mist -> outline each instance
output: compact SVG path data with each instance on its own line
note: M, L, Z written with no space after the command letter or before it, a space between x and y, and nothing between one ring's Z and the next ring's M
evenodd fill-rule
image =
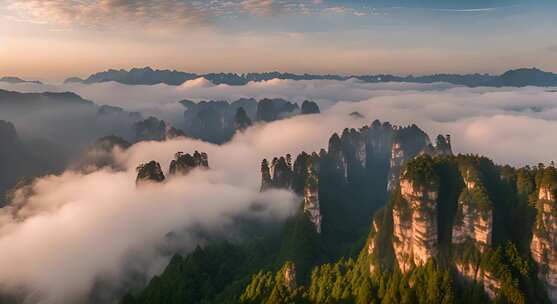
M160 272L168 261L167 247L184 252L205 241L197 232L201 230L225 238L237 218L246 217L263 221L280 222L295 212L301 200L287 191L259 192L261 159L280 155L316 151L326 146L330 135L347 127L359 128L377 119L399 125L416 124L433 137L438 134L452 134L454 152L486 155L499 164L530 165L557 159L557 144L552 140L557 131L557 93L541 88L463 88L443 84L423 85L391 84L374 85L351 81L342 82L320 81L273 81L238 87L214 86L202 81L191 88L152 86L127 86L111 83L80 87L85 97L99 103L120 106L129 110L155 109L169 115L179 99L235 99L241 97L279 97L297 101L308 99L316 100L323 109L322 114L298 116L266 124L258 124L235 136L229 143L220 146L185 138L160 142L139 142L125 151L113 150L113 157L122 171L103 169L88 173L67 171L60 175L44 177L18 192L11 204L0 211L0 269L1 287L6 290L30 290L35 298L56 302L71 302L85 299L101 279L117 287L131 269L148 278ZM190 153L196 150L208 153L210 170L192 172L189 176L171 177L165 183L136 188L135 183L135 169L138 164L152 160L160 162L166 173L174 154L179 151ZM180 232L179 242L170 244L166 236L171 232ZM364 119L349 115L355 111L362 113ZM118 93L109 96L112 90Z

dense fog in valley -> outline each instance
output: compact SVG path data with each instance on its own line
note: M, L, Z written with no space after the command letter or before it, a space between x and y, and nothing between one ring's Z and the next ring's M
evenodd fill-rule
M114 168L71 170L37 179L13 194L11 204L0 211L0 288L11 291L31 290L34 297L60 303L84 300L102 282L111 290L119 288L129 273L139 273L144 279L160 272L168 260L170 251L180 250L187 252L208 238L242 238L242 233L231 228L234 222L243 218L255 222L279 222L291 215L299 208L299 198L287 191L281 190L259 193L261 159L289 153L295 155L302 151L313 152L325 147L331 134L347 128L359 128L377 119L399 125L417 124L433 138L439 134L451 134L455 153L476 153L493 158L496 163L520 166L557 159L557 146L552 139L557 132L557 93L545 88L466 88L440 83L426 85L398 83L370 84L357 81L306 81L274 80L242 86L213 85L201 78L176 87L163 85L147 86L130 86L114 83L79 85L2 84L1 89L25 92L71 91L96 104L120 107L126 112L117 111L100 121L94 114L97 106L87 105L76 110L63 107L16 116L2 111L1 119L12 121L21 138L45 138L56 143L57 136L71 145L82 145L83 150L97 138L113 134L131 138L131 120L128 113L137 112L144 117L154 115L179 129L183 123L184 106L177 102L183 99L200 100L235 100L239 98L281 98L299 103L307 99L315 101L321 108L321 114L303 115L255 125L235 135L228 143L217 145L193 139L177 138L164 141L139 141L126 150L115 148L108 153ZM171 176L163 183L139 187L135 185L136 168L139 164L154 160L160 163L165 174L176 152L192 153L196 150L208 153L210 170L197 170L186 176Z

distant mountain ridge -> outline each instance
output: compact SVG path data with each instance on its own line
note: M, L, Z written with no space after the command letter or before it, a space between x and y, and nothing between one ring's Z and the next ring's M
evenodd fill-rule
M0 77L0 82L5 82L13 84L25 83L29 83L42 84L42 82L35 80L25 80L18 77L6 76L4 77Z
M333 80L344 81L352 78L371 83L394 82L426 83L443 82L471 87L485 86L490 87L501 87L508 86L512 87L535 86L545 87L552 86L557 86L557 74L540 70L536 68L522 68L510 70L500 75L480 74L437 74L418 76L400 76L388 74L368 75L341 75L327 74L323 75L315 74L298 74L277 72L249 73L240 74L232 73L216 73L200 74L184 72L173 70L155 70L149 67L143 68L133 68L129 70L110 70L93 74L85 79L74 77L67 78L65 83L78 83L89 84L113 81L130 85L153 85L157 84L180 85L187 81L202 77L217 85L221 84L234 85L244 85L250 82L267 81L273 79L296 80Z

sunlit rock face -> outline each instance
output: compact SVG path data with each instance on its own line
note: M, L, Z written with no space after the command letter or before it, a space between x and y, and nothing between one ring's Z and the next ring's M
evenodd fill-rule
M475 168L471 167L462 167L460 170L465 185L458 199L457 208L452 231L452 243L456 246L472 246L481 253L485 252L492 242L493 226L493 205L489 198L488 194L483 185L481 178L481 174ZM475 282L482 286L487 295L492 299L496 298L496 293L501 285L494 275L481 267L479 261L470 260L466 261L458 259L455 263L456 269L460 277L466 281ZM458 251L464 247L455 247Z
M142 164L137 167L137 172L138 172L136 180L136 184L139 185L150 182L161 182L165 180L165 177L162 171L161 167L159 163L155 161L151 161L147 163Z
M557 188L557 173L554 167L545 168L542 183L539 190L537 206L537 216L530 249L533 259L538 263L540 271L539 274L540 279L545 282L551 302L557 303L557 211L555 197L555 192Z
M380 226L377 218L373 218L375 219L372 222L372 226L370 235L368 239L367 246L367 252L368 256L373 256L375 252L377 240L377 238L380 228ZM375 261L372 259L369 264L369 269L370 273L374 273L374 272L376 268Z
M469 240L482 252L491 244L493 227L493 215L492 204L489 200L487 193L480 181L478 172L472 168L467 168L463 170L463 176L465 187L459 197L457 211L453 227L452 236L452 240L453 244L462 244Z
M265 158L262 162L261 169L262 176L261 183L261 192L273 188L290 190L303 197L303 211L314 225L317 232L321 234L321 228L322 218L319 199L319 179L320 161L321 157L315 153L309 154L302 152L293 164L290 154L280 157L275 157L270 164Z
M317 233L321 233L321 228L322 218L319 199L319 191L318 187L319 179L315 170L310 166L308 169L307 177L305 183L304 189L303 204L304 212L308 215L309 219L314 225Z
M284 284L289 290L293 290L297 287L296 270L295 264L291 262L287 262L283 267L283 274Z
M198 168L207 169L209 168L207 153L195 151L193 155L187 154L182 153L184 152L179 152L175 154L175 159L171 163L169 169L169 174L174 175L185 175L194 169Z
M475 282L481 285L486 293L490 299L495 299L498 291L501 287L500 281L496 279L492 273L482 270L479 265L475 265L468 263L455 262L457 272L461 278L469 282Z
M393 210L393 245L397 261L401 271L406 272L414 265L422 265L437 254L437 216L436 216L438 192L438 185L434 182L427 185L417 183L412 179L403 178L400 182L400 194L402 199L400 203L395 206Z

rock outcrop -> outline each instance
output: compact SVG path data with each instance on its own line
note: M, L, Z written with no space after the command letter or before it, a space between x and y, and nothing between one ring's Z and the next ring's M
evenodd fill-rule
M401 271L405 272L411 269L413 265L423 265L431 258L436 256L438 247L437 216L437 204L439 183L436 176L431 167L431 159L428 157L424 157L418 160L424 165L409 166L401 177L399 189L400 189L400 198L393 208L393 246L397 262Z
M261 166L261 191L273 188L277 188L291 190L304 198L304 210L318 231L321 232L322 215L320 210L319 195L319 176L322 165L327 165L328 174L335 175L340 183L350 183L355 173L360 175L367 170L376 170L387 173L391 159L390 157L396 132L400 132L399 137L404 139L405 145L413 147L411 142L417 140L404 138L412 136L404 133L409 132L415 132L422 136L420 140L423 144L413 150L426 150L429 142L428 136L416 127L397 129L393 127L388 123L382 123L377 120L368 126L358 129L345 128L340 136L336 133L331 136L328 143L328 151L321 150L319 154L315 153L309 154L302 152L293 164L290 155L275 157L271 161L263 160ZM407 160L405 156L397 165L404 163ZM418 152L410 154L415 156Z
M315 102L307 100L306 100L302 103L301 110L301 114L316 114L320 113L320 111L319 106Z
M142 121L136 122L133 127L135 134L135 139L137 142L142 141L163 141L166 137L166 126L165 122L156 118L152 116Z
M142 164L137 167L137 173L136 184L139 185L146 183L153 182L162 182L166 179L162 171L161 167L159 163L155 161L150 161L149 163Z
M456 269L461 278L469 282L474 282L482 286L484 290L490 299L495 299L498 291L501 287L500 281L490 272L481 269L480 264L464 263L460 261L456 261L455 264Z
M303 204L304 212L308 215L309 219L314 225L317 233L321 233L321 228L322 218L320 205L319 198L319 179L316 170L311 166L309 166L305 183L304 187Z
M182 153L184 152L179 152L175 154L175 159L171 161L169 169L169 175L185 175L197 168L208 169L209 167L208 161L208 157L206 153L202 152L195 151L193 155L187 154Z
M275 120L291 116L298 114L300 110L297 104L281 99L263 99L258 102L257 108L257 121L268 122L275 121Z
M428 135L422 130L415 125L411 125L411 126L399 128L395 128L391 153L390 166L390 173L388 185L388 190L393 190L397 183L401 170L406 162L421 154L427 154L432 156L447 155L452 155L452 150L450 142L450 135L444 136L438 136L436 142L436 146L432 145Z
M282 272L283 272L283 276L285 287L289 289L289 290L293 290L297 288L296 269L295 264L291 262L287 262L283 267Z
M482 253L492 242L493 216L492 204L487 193L482 184L479 172L474 168L468 167L461 170L465 185L465 187L459 197L457 210L454 222L452 234L452 244L463 244L469 241Z
M539 188L538 201L536 205L537 209L537 216L530 249L533 259L538 263L540 279L544 282L548 291L549 298L555 303L557 302L557 209L556 202L557 180L557 170L552 167L544 169L542 182Z

